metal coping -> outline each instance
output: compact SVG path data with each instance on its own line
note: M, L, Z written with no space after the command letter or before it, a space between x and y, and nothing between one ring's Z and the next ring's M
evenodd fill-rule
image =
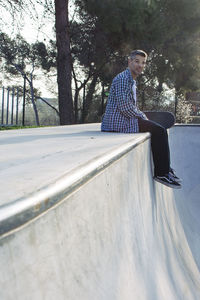
M181 123L183 124L176 123L175 122L174 127L200 127L200 124L187 124Z
M28 196L0 206L0 239L7 236L15 231L19 230L22 226L32 221L67 198L72 193L106 168L136 147L150 138L150 133L146 133L136 139L133 139L116 148L96 157L84 164L76 168L70 172L64 175L55 182Z

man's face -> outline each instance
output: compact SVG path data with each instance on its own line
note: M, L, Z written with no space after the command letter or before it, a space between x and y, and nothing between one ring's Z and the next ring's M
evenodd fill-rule
M128 62L128 66L131 72L133 78L136 79L136 77L137 77L141 74L145 67L146 63L146 58L142 56L138 55L134 56L133 58L129 58Z

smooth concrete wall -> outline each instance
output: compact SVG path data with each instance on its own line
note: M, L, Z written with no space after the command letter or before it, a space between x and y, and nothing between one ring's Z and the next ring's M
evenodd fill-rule
M125 147L116 146L114 152L106 152L101 156L102 164L97 164L95 170L90 169L88 174L84 173L87 179L63 196L63 200L56 203L28 222L16 230L3 233L0 242L0 262L1 266L0 281L0 300L32 300L54 299L63 300L124 300L143 299L147 300L166 299L200 299L200 277L197 262L197 258L189 243L187 234L188 222L183 227L182 212L178 204L181 200L180 193L155 182L152 177L150 145L150 140L146 134L138 143L133 141L128 143ZM177 137L172 140L172 144L178 139L174 130L172 135ZM182 129L178 131L179 138L182 133Z
M186 235L187 241L192 252L194 258L200 271L200 217L199 219L200 211L200 125L181 125L175 127L171 129L170 134L170 142L172 150L171 152L172 160L175 168L182 178L183 179L182 188L180 191L175 193L175 200L176 206L181 222L184 231Z

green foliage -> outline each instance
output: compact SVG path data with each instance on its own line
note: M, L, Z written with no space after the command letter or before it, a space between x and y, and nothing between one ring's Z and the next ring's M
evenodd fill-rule
M164 86L174 90L180 98L188 91L196 91L200 89L199 69L200 65L200 0L154 0L150 1L142 0L73 0L79 16L70 22L70 31L72 59L76 84L76 91L80 92L81 87L86 86L86 94L90 92L91 96L95 95L95 89L100 96L99 82L108 88L114 76L127 66L126 56L131 50L139 48L144 50L149 54L148 63L144 74L139 79L139 89L145 96L142 101L142 107L146 105L145 101L150 97L151 107L160 108L165 106ZM18 68L25 70L27 65L27 56L36 68L41 67L48 72L51 68L55 67L56 47L54 40L48 45L41 43L29 45L19 37L16 41L9 44L4 50L7 56L7 61L13 61ZM44 2L46 11L52 10L52 0ZM94 78L97 78L93 95L90 88ZM100 106L101 98L95 96L93 101L96 108L98 100ZM16 67L9 66L11 74L16 74ZM0 49L6 45L2 44Z
M153 1L133 0L103 0L99 1L89 0L75 0L75 4L79 7L79 17L77 22L71 24L72 32L72 51L75 62L84 67L84 73L87 74L97 75L102 84L109 86L113 77L127 67L127 62L125 57L131 50L139 48L144 50L149 54L148 63L144 74L139 79L139 88L144 96L141 101L142 107L147 106L147 99L149 98L148 106L152 109L170 109L168 102L163 90L164 85L170 89L175 89L176 94L181 95L190 90L198 90L200 86L199 74L200 60L199 54L200 40L200 3L196 0L189 2L185 0L157 0Z
M51 68L51 67L55 67L56 61L55 47L52 42L47 46L41 42L37 42L33 44L30 44L25 41L22 36L18 35L13 40L6 34L0 31L0 53L1 57L5 59L5 67L7 72L13 75L17 75L19 71L22 73L26 72L28 68L31 69L38 68L42 68L48 72Z
M194 51L199 47L193 43L197 38L195 34L199 36L200 24L200 3L196 0L189 2L186 0L163 0L150 2L141 0L127 0L123 1L117 0L103 0L99 1L89 0L76 0L76 4L80 6L81 11L87 12L93 19L98 21L98 25L101 29L104 35L106 35L109 41L109 46L116 50L127 54L127 50L135 48L141 48L145 50L150 54L154 53L155 63L160 68L157 68L158 72L167 73L171 71L171 67L182 62L184 57L184 52L192 56ZM166 59L168 62L167 69L165 63Z
M31 45L32 59L37 59L38 67L39 67L48 72L51 68L55 68L56 66L56 46L54 41L50 40L50 44L47 46L42 42L36 42L35 44Z
M79 0L74 2L80 7L80 12L87 12L92 18L97 19L102 30L109 40L110 45L116 50L121 50L124 54L126 50L124 48L127 43L132 47L137 48L140 44L144 50L148 50L148 39L151 40L155 38L156 34L152 36L149 33L151 27L151 33L158 28L155 16L155 5L149 5L147 1L141 0L125 0L127 1L113 0L108 1L106 0L99 1L89 0ZM144 31L147 27L147 23L149 28L149 29L146 35L144 35Z
M176 121L179 123L187 123L191 122L192 118L191 116L192 108L192 104L187 102L183 97L179 97L179 99L177 107Z

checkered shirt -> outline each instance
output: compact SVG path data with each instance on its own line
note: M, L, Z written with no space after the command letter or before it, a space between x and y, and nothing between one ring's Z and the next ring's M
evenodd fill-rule
M132 77L130 70L126 68L126 70L119 74L114 78L111 86L109 95L104 116L102 121L101 128L102 131L110 131L128 133L132 133L139 132L138 119L139 118L147 119L146 118L145 114L138 109L137 105L136 100L133 93L135 81Z

